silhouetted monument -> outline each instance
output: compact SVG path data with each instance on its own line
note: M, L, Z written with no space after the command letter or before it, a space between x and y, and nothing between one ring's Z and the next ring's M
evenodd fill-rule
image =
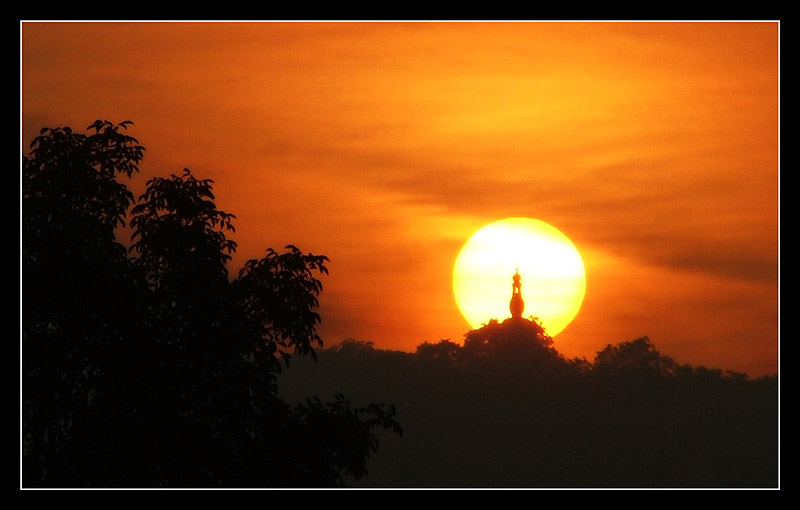
M524 301L521 295L521 282L520 284L521 277L517 270L514 276L513 275L512 295L509 306L512 318L516 319L520 319L524 310Z

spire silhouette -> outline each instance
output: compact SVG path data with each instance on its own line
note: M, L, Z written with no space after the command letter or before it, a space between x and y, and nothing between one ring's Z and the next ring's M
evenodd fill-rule
M513 275L512 295L509 306L512 318L521 318L524 310L524 301L521 295L521 277L517 269L514 276Z

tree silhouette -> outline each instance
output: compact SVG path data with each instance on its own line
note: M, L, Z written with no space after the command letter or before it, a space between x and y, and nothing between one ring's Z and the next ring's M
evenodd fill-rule
M387 351L354 340L320 351L317 365L301 361L280 376L281 393L288 399L337 390L362 403L387 398L403 410L403 427L411 432L399 442L390 437L381 445L382 453L371 463L370 476L355 483L376 487L771 487L778 485L778 388L776 376L749 380L743 375L702 367L683 366L659 352L648 337L605 347L593 361L564 359L538 324L520 318L491 322L466 334L463 346L448 340L420 345L414 353Z
M22 458L24 486L328 486L341 484L345 476L363 477L367 459L378 447L373 428L384 426L400 431L393 409L375 405L355 408L341 395L329 404L314 398L292 407L277 397L276 376L292 354L315 356L315 347L323 344L315 329L321 318L315 311L322 286L318 276L327 273L327 256L306 254L291 245L282 253L269 249L263 259L248 261L237 277L230 279L226 266L237 246L229 237L235 216L216 208L211 180L196 179L187 168L181 175L151 179L138 202L118 177L135 173L146 149L124 132L130 123L97 122L91 125L89 134L74 133L70 128L45 128L31 144L30 157L22 157ZM129 250L117 241L118 227L125 225L129 208L132 243Z
M116 180L118 174L132 175L145 152L135 139L121 132L127 123L116 126L96 121L88 134L75 133L69 128L43 129L31 146L30 156L22 159L22 304L23 463L25 480L41 481L50 480L65 485L76 485L77 471L90 469L82 452L90 451L86 430L99 424L94 412L101 396L98 388L106 386L110 372L105 360L115 359L122 338L135 332L138 324L130 318L139 310L137 282L125 248L115 240L115 227L123 224L126 210L133 201L133 194Z
M500 322L493 320L481 327L465 334L464 344L461 354L461 363L477 367L482 367L491 372L504 373L511 377L518 373L529 373L531 377L538 378L550 373L571 370L571 366L554 347L552 339L537 321L517 317L513 317Z

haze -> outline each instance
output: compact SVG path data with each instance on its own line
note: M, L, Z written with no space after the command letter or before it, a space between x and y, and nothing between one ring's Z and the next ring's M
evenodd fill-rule
M130 131L147 149L141 173L131 184L137 195L149 177L190 170L200 178L214 178L218 207L235 214L239 249L230 267L234 274L246 259L262 257L266 248L294 244L303 250L330 256L330 273L321 296L322 335L328 346L349 338L374 342L378 348L412 351L418 344L449 338L459 342L470 328L457 309L451 290L451 268L461 245L482 225L510 216L539 218L562 230L581 251L587 270L587 292L580 314L554 341L564 355L592 357L607 344L648 336L661 352L683 363L735 370L756 376L778 372L779 25L775 22L661 23L21 23L21 140L23 153L42 126L70 126L80 131L97 119L135 121Z

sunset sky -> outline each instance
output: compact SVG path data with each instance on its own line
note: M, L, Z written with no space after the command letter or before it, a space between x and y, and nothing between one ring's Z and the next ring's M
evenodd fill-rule
M777 22L613 23L508 22L504 23L46 23L22 22L21 27L21 152L43 126L70 126L80 131L97 119L135 122L129 130L147 149L140 174L129 182L137 196L149 177L190 169L197 178L214 178L218 208L235 214L239 249L229 269L235 275L244 261L288 244L331 259L321 298L321 333L328 346L349 338L373 342L379 348L413 351L417 345L446 338L460 342L470 328L453 299L451 271L460 247L482 225L511 216L538 218L567 234L583 256L587 277L585 301L575 320L553 340L559 352L592 360L602 347L647 335L661 353L683 363L764 375L778 371L779 26Z

